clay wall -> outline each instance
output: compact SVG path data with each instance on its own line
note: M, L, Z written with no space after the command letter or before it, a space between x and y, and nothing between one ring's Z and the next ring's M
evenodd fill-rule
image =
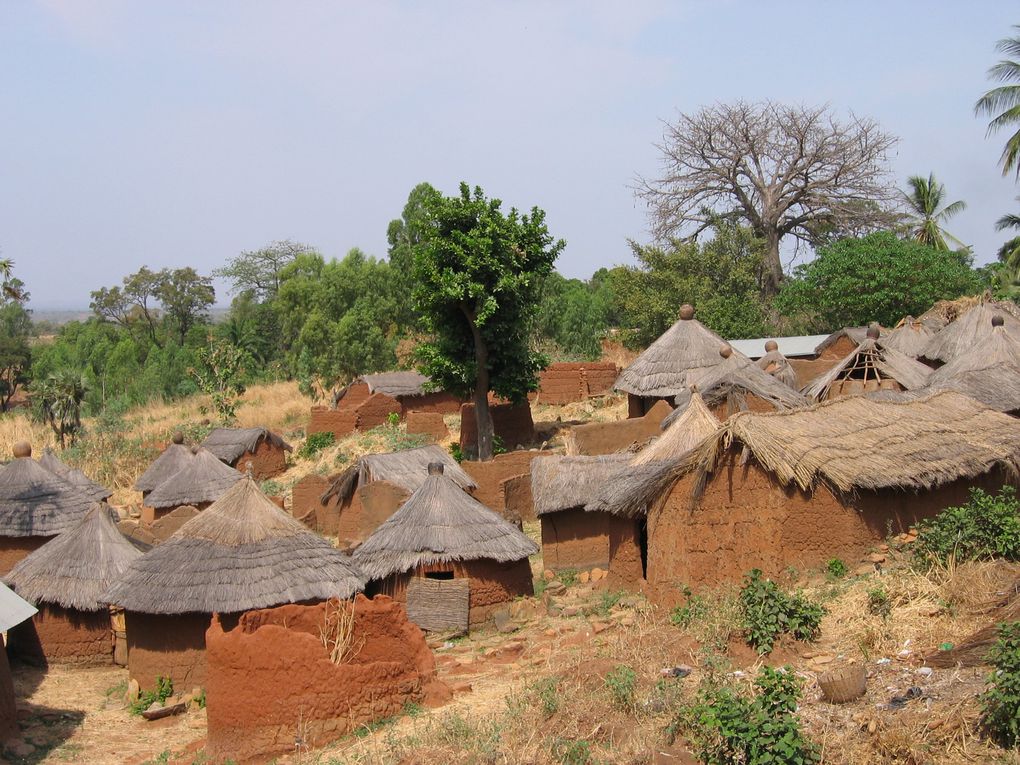
M338 546L342 549L350 550L362 543L403 504L410 495L405 489L385 481L373 481L355 491L350 503L340 507L336 534L338 538Z
M647 396L645 397L628 393L628 419L639 418L644 417L661 404L665 404L669 409L666 414L673 409L674 396L664 397Z
M590 513L581 508L574 508L540 515L543 564L546 569L556 571L566 569L588 569L596 567L608 569L610 560L610 529L612 516L606 513Z
M408 434L417 434L426 435L434 441L442 441L448 438L450 434L442 414L438 412L409 411L406 415L406 430Z
M283 447L275 445L267 439L261 439L257 444L254 452L244 452L232 465L242 473L246 472L248 462L252 464L253 477L259 481L274 477L286 471L287 467L286 451Z
M113 655L113 636L109 610L87 612L65 609L53 604L40 604L38 613L31 619L25 621L10 630L8 637L9 650L12 655L28 663L43 666L50 664L64 664L84 666L112 665Z
M357 424L357 415L355 410L346 408L334 410L323 407L312 407L309 424L306 429L308 435L324 432L333 432L336 441L355 431Z
M530 468L532 459L549 456L551 452L532 450L518 450L495 456L492 460L483 462L464 460L461 464L462 469L468 474L477 485L477 489L472 492L473 496L484 505L501 514L505 514L506 507L502 484L506 480L515 476L530 475Z
M589 363L553 363L539 374L539 389L528 398L535 402L548 405L559 405L586 400L590 396L601 395L611 392L617 378L619 371L615 363L591 362Z
M358 431L365 431L386 424L390 414L395 413L402 416L403 412L402 406L398 400L384 393L375 392L355 408L356 419L355 426Z
M363 382L359 382L349 385L345 394L338 404L337 409L345 411L353 410L367 399L371 394L369 386Z
M489 404L493 423L494 434L501 438L506 448L512 450L530 445L536 438L530 405L526 403L515 405L508 403ZM461 408L461 421L460 444L464 453L477 453L477 427L473 403L464 403Z
M4 648L2 636L0 636L0 743L17 735L19 731L17 720L17 708L12 676L7 656L7 652Z
M756 413L764 413L776 411L774 406L769 402L751 393L745 393L743 397L746 406L746 410ZM716 417L721 422L725 421L731 415L741 410L739 407L731 406L728 400L724 400L714 406L711 410Z
M29 554L40 547L53 537L30 536L26 537L0 537L0 576L6 575L19 562Z
M154 544L164 541L168 538L187 522L199 514L199 510L193 506L185 505L178 508L160 518L147 527L148 531L151 535Z
M125 615L128 649L128 663L129 677L137 681L142 691L154 689L160 675L171 678L175 690L186 692L195 687L204 686L206 682L206 654L205 635L211 616L206 614L154 615L127 611Z
M837 357L835 358L803 359L788 359L796 374L797 378L797 388L801 389L807 386L817 377L831 370L843 357Z
M837 362L843 359L858 347L858 344L853 341L850 337L844 334L831 344L818 355L818 360Z
M292 486L291 514L310 528L317 531L321 531L319 525L321 512L325 509L320 500L322 496L329 487L329 479L316 474L308 474Z
M641 547L641 520L610 516L608 524L609 530L608 540L609 550L608 579L609 586L616 589L639 590L644 582L644 571Z
M318 634L334 604L282 607L246 613L234 630L227 631L214 619L207 633L208 656L207 701L208 737L205 752L211 763L263 761L274 755L292 752L298 733L308 747L318 747L352 732L366 723L399 714L407 702L427 701L437 690L435 662L421 631L408 621L403 607L382 595L370 601L359 594L354 605L354 635L360 648L350 661L338 665L331 662Z
M141 520L142 524L153 525L160 520L183 508L193 508L199 511L203 510L210 506L213 502L206 502L193 505L184 505L173 507L153 508L143 504L141 511Z
M404 417L411 412L431 413L445 415L459 413L463 402L459 397L445 391L437 391L418 396L403 396L399 399Z
M503 504L501 513L504 518L519 525L524 522L536 521L530 473L521 475L510 477L500 482L499 489L503 498Z
M661 422L672 410L672 406L660 400L643 417L603 423L590 423L573 427L571 431L573 446L571 453L582 455L594 455L611 454L625 450L636 444L642 444L651 438L661 434Z

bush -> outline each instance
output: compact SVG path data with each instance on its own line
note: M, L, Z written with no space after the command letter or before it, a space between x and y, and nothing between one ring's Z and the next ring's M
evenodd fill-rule
M840 558L831 558L826 564L825 568L827 577L831 580L836 580L844 578L848 571L846 564Z
M989 687L981 697L981 704L983 713L982 722L989 734L1002 746L1011 748L1020 746L1020 620L998 625L998 639L989 653L988 658L996 670L988 677Z
M297 451L297 455L304 459L311 459L322 450L335 444L335 436L333 432L321 432L309 434L304 442Z
M669 619L672 625L686 629L696 622L708 615L708 606L703 597L693 594L689 587L685 586L681 589L686 599L685 603L676 607L671 611Z
M533 687L534 691L538 697L543 713L546 718L551 717L559 710L558 681L554 678L544 678L536 683Z
M811 602L798 595L784 594L775 583L763 577L761 570L755 569L746 575L739 598L742 626L747 636L747 642L761 654L766 654L772 651L775 640L782 634L791 634L798 640L813 640L816 636L825 610L823 606Z
M552 756L562 765L588 765L591 761L591 745L586 741L555 737L552 746Z
M867 592L868 604L868 609L871 614L885 618L888 618L892 610L892 604L889 595L882 585L871 589Z
M605 676L605 684L609 691L614 704L624 710L631 710L634 705L634 696L637 677L633 669L625 665L618 665Z
M947 508L933 518L922 521L918 526L918 537L914 546L914 560L923 565L935 562L944 564L952 560L958 562L996 558L1014 561L1020 560L1020 503L1012 486L1005 486L994 497L977 488L971 489L969 501L963 506Z

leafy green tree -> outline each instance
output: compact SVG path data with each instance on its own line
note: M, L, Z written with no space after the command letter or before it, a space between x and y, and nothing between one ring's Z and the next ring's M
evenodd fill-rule
M45 419L59 440L62 449L69 441L73 445L82 429L81 408L86 395L87 385L82 374L74 369L64 368L53 373L43 380L37 392Z
M774 308L787 317L793 331L826 332L844 326L859 326L874 321L886 326L892 326L905 315L919 315L938 300L955 298L978 291L980 283L977 273L971 268L969 253L938 250L913 241L900 239L890 232L880 232L857 239L845 239L820 249L814 260L797 268L776 299Z
M191 267L170 270L166 269L159 273L159 281L155 294L162 306L165 316L165 320L174 330L181 345L185 343L186 337L190 330L207 319L208 310L216 299L211 277L202 277Z
M428 183L424 182L415 186L410 193L400 218L392 220L387 228L388 256L389 264L394 270L401 294L410 294L413 288L412 271L414 249L422 239L422 227L426 225L425 205L427 201L441 196L440 192ZM402 310L399 320L402 325L412 325L415 319L410 301L401 301Z
M1020 35L999 40L996 45L996 50L1008 56L988 69L988 78L1003 84L988 91L975 103L975 113L992 117L988 126L988 134L996 132L1003 128L1016 130L1008 138L1000 159L1003 175L1007 175L1014 170L1020 178ZM1020 25L1016 25L1013 29L1020 30Z
M493 429L488 399L490 390L516 403L526 399L527 393L537 387L537 374L546 360L532 349L531 338L542 286L565 242L551 237L545 224L545 212L534 206L529 214L520 215L514 207L504 215L499 199L487 199L481 188L461 183L458 197L433 196L424 200L421 238L413 247L414 304L430 340L416 349L421 371L430 376L437 386L474 399L480 460L491 459L493 452Z
M576 279L567 279L554 271L545 281L536 319L536 335L538 340L551 342L568 357L590 360L597 359L601 353L601 341L609 327L613 312L613 294L607 278L594 278L587 282Z
M162 345L157 335L158 319L157 294L161 281L161 274L143 266L138 272L124 277L122 287L101 288L91 293L90 309L100 318L112 322L131 330L141 325L147 334L150 342L158 346Z
M31 328L31 320L28 311L16 300L0 301L0 412L7 412L14 395L30 380L31 350L28 342Z
M191 371L201 390L212 398L213 405L223 425L231 425L236 419L236 412L240 403L239 397L245 390L244 352L231 344L211 339L208 345L198 350L197 355L198 362Z
M963 246L959 240L943 228L945 221L967 208L965 202L958 200L943 206L946 194L944 185L938 182L932 172L927 179L922 176L912 176L908 178L909 191L904 194L904 199L909 209L910 235L916 242L936 249L945 251L950 249L946 241L948 239L958 245Z

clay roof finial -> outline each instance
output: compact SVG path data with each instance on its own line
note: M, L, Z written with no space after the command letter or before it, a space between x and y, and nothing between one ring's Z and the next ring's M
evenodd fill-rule
M728 343L724 343L719 349L719 353L722 358L727 359L732 355L732 347Z
M1000 314L996 314L992 316L991 322L993 327L1004 326L1004 317Z
M765 343L764 349L767 353L775 351L778 351L778 344L775 340L770 340Z
M180 445L184 443L184 434L180 431L176 431L172 437L172 443Z
M19 441L14 444L12 450L14 458L24 458L31 457L32 453L32 449L31 444L27 441Z
M429 463L427 470L429 475L444 475L444 464L437 462Z
M681 306L679 316L681 320L685 321L689 321L693 319L695 313L694 308L690 303L686 303Z
M879 339L880 335L880 327L877 322L873 322L868 326L867 333L867 337L875 340Z

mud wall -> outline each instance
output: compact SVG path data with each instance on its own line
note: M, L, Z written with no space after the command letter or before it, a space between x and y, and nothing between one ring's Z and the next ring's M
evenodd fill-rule
M608 576L609 587L617 589L639 590L644 582L644 572L641 547L641 521L614 516L609 516L609 553Z
M410 495L405 489L385 481L374 481L356 490L349 503L340 507L337 529L338 545L341 549L351 549L362 543L405 502Z
M316 474L309 474L301 479L292 487L291 514L310 528L317 531L322 531L319 525L320 521L319 516L325 508L321 502L321 497L329 487L329 479Z
M8 537L0 536L0 576L6 575L19 562L29 554L40 547L53 537L30 536L26 537Z
M19 731L17 720L17 708L12 676L7 656L7 652L4 648L2 636L0 636L0 743L17 735Z
M203 510L210 506L213 502L207 502L194 505L182 505L173 507L153 508L143 504L141 511L141 520L142 524L146 524L153 525L157 522L184 508L192 508L199 511Z
M641 444L653 437L660 435L662 420L672 411L672 407L664 401L658 401L647 413L640 417L605 423L590 423L573 427L570 436L572 443L569 453L581 455L595 455L610 454L625 450L636 444Z
M809 359L787 359L796 373L797 379L797 385L798 389L802 389L812 382L815 378L831 370L843 357L839 357L827 358Z
M747 411L758 413L765 413L775 411L775 407L767 401L751 393L746 393L742 398ZM724 421L733 414L742 411L737 402L727 399L720 402L710 409L720 422Z
M663 419L673 408L674 396L665 397L645 396L647 397L639 396L629 393L627 394L628 408L628 419L644 417L661 404L664 404L670 408L663 415Z
M375 392L355 408L356 417L355 428L360 431L368 430L386 424L390 414L394 413L402 416L403 412L402 406L398 400L384 393Z
M245 452L233 463L234 467L243 473L247 471L247 464L251 462L254 479L261 481L283 473L287 470L286 450L272 443L267 439L261 439L256 445L254 452Z
M399 399L404 417L411 412L431 413L445 415L458 413L463 403L459 397L444 391L439 391L417 396L403 396Z
M817 360L833 362L829 368L855 350L859 346L846 334L842 335L819 354Z
M128 652L128 668L130 678L136 680L143 691L155 688L158 678L164 676L171 678L175 689L186 692L195 687L204 686L206 681L206 654L205 635L210 623L210 614L156 615L125 611Z
M589 513L578 507L566 510L540 515L543 564L545 568L555 571L566 569L608 568L610 560L610 530L612 516L606 513Z
M517 405L507 403L489 404L493 423L494 434L499 437L507 448L512 450L530 445L536 437L530 405L526 403ZM461 417L460 444L464 453L477 454L477 427L473 403L464 403L460 409Z
M619 373L618 367L614 363L604 362L593 362L589 363L553 363L539 374L539 389L528 398L534 402L549 405L561 405L585 400L591 396L602 395L611 392Z
M246 613L235 629L226 632L218 620L213 621L207 633L208 657L207 700L208 735L206 753L211 763L247 762L293 751L295 736L300 736L309 747L318 747L352 732L361 725L400 713L406 702L426 700L437 684L434 658L420 630L408 621L403 607L383 595L370 601L359 594L354 604L354 634L359 649L350 661L338 665L331 662L318 634L335 603L310 606L292 605Z
M500 482L499 486L503 499L502 515L505 519L518 525L536 520L530 473L508 478Z
M406 430L408 434L418 434L425 435L435 441L441 441L447 439L450 434L442 413L435 412L409 411L406 415Z
M151 524L148 529L155 543L165 541L182 526L190 520L198 515L200 511L194 506L186 505L177 508L168 514L163 516Z
M482 462L465 460L460 465L478 486L472 493L479 502L502 515L506 516L506 498L502 486L503 482L512 477L526 475L530 477L530 466L533 459L548 456L552 453L535 450L519 450L495 456L491 461Z
M337 441L356 430L357 423L357 416L354 409L340 409L334 410L323 407L312 407L310 420L306 430L308 435L325 432L331 432Z
M9 652L14 656L28 663L44 666L51 664L62 664L84 666L108 665L113 663L113 635L109 610L90 612L65 609L59 606L50 604L40 604L38 613L31 619L25 621L10 630L8 636Z

